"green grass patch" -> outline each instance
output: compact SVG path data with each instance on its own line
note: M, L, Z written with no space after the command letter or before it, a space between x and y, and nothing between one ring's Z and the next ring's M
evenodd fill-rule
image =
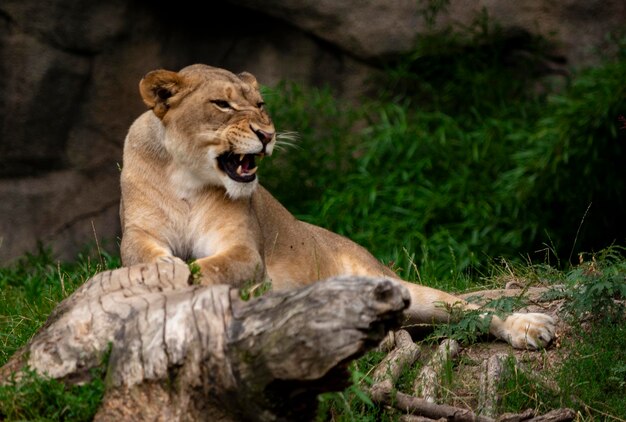
M26 343L43 324L58 302L69 296L78 287L91 276L106 269L115 268L121 266L119 258L104 254L96 258L88 252L79 255L75 263L62 263L54 258L48 249L40 248L38 253L26 255L14 264L0 269L0 365L4 364L15 351Z
M626 419L626 352L626 328L622 320L620 324L598 325L588 329L583 328L565 347L573 351L567 358L558 372L557 379L561 387L564 403L574 408L579 409L582 414L599 419Z
M68 385L61 381L43 378L28 369L21 373L22 377L19 381L13 380L5 385L0 385L0 420L7 421L92 421L105 393L104 375L103 371L94 371L95 378L90 382L82 385Z

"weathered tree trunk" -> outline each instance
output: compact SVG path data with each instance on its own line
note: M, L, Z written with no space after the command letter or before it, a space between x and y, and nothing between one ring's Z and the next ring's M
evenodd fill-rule
M314 416L317 393L343 389L347 384L347 363L378 344L390 329L397 327L409 300L405 289L392 281L353 277L335 278L302 289L285 292L272 292L263 297L245 302L239 299L238 291L227 286L198 286L189 284L190 274L186 266L173 263L135 266L97 274L58 306L38 335L1 370L0 380L26 364L40 373L74 382L88 380L90 372L110 352L107 371L107 392L95 420L197 420L218 421L241 420L305 420Z

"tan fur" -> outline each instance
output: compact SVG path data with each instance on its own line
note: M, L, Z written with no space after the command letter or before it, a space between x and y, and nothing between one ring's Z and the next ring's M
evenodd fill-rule
M270 155L275 143L275 129L263 106L256 80L249 72L236 75L226 70L195 64L178 72L159 70L148 73L140 83L140 93L149 109L133 123L126 138L121 179L122 195L121 215L123 230L121 252L124 265L165 260L195 260L200 265L203 284L227 283L238 287L247 282L259 282L269 277L275 289L298 287L335 275L350 274L391 278L403 284L410 291L411 303L406 318L410 323L444 321L450 317L440 304L461 304L468 309L472 307L453 295L413 283L404 282L363 248L346 238L296 219L266 190L254 180L242 182L234 180L219 166L217 157L227 153ZM492 318L491 333L519 348L535 348L544 346L554 337L554 321L550 316L539 314L515 314L504 320Z

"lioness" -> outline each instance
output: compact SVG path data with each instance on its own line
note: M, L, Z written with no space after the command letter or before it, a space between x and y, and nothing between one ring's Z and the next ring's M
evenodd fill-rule
M298 220L258 183L257 160L273 152L276 141L276 130L266 110L254 76L246 72L235 74L219 68L196 64L178 71L152 70L140 81L139 88L143 100L149 109L132 124L125 141L121 178L122 200L120 211L123 231L121 250L123 264L195 259L201 270L201 279L204 284L224 283L239 286L247 282L270 279L275 290L305 285L332 276L348 274L391 278L404 285L410 293L410 306L405 314L410 323L429 323L448 320L450 314L440 304L461 304L466 308L474 307L449 293L403 281L362 247L343 237L321 228ZM516 313L503 320L494 316L491 321L490 332L517 348L539 348L548 344L554 336L555 326L552 316L536 313Z

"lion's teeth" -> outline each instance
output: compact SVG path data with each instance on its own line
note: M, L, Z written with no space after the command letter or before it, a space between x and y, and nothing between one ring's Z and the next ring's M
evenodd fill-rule
M249 170L248 170L247 174L250 175L255 174L257 172L258 168L259 167L255 167L253 168Z
M242 161L244 160L245 156L245 154L240 154L240 156L239 160Z
M241 176L243 172L242 170L242 166L240 165L239 165L236 171L238 175L240 175Z

